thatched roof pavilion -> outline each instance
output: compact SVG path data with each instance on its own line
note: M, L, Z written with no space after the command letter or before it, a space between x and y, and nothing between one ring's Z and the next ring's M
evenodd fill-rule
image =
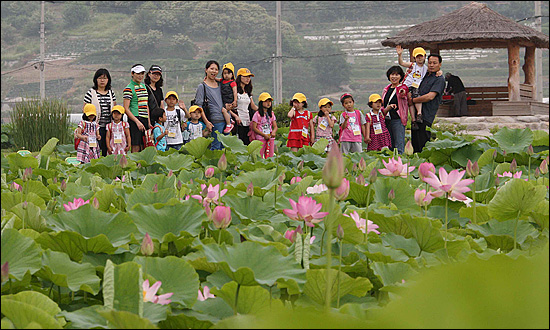
M406 29L394 36L382 41L383 46L393 47L400 45L404 48L408 48L412 55L412 49L419 46L430 50L431 53L438 53L443 49L499 48L508 48L509 73L508 86L508 102L518 102L524 100L534 101L536 80L535 73L535 48L549 48L549 40L548 36L527 26L519 24L512 20L492 10L482 3L472 2L466 6L433 20L416 25ZM526 47L523 69L525 76L525 82L520 85L520 47Z

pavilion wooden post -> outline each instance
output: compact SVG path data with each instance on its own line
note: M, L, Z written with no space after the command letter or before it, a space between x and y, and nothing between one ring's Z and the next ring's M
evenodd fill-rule
M414 63L415 62L415 58L413 56L413 52L414 48L412 47L410 47L409 50L410 58L410 62Z
M524 59L524 63L523 68L525 79L524 84L532 86L532 91L533 99L536 99L536 74L535 57L535 53L536 47L526 47Z
M509 101L520 101L520 53L520 49L519 45L508 43L508 64L509 68L508 89L508 93Z

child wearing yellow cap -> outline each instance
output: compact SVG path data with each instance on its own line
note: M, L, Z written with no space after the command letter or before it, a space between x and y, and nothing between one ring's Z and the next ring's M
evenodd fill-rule
M250 141L257 139L262 142L263 146L259 154L264 158L273 157L274 153L274 144L276 133L278 129L275 115L272 109L272 103L273 99L269 93L265 92L259 95L258 101L258 111L255 112L251 121L249 135Z
M371 94L368 103L372 110L365 115L366 123L365 141L367 144L367 151L374 150L380 150L385 147L391 148L391 137L385 123L385 117L389 109L381 110L382 106L382 97L378 94Z
M313 143L315 136L311 112L307 111L307 97L302 93L295 93L290 102L291 108L287 115L291 119L290 128L287 141L287 147L290 147L292 152L296 152L304 146L308 146Z
M84 105L82 119L75 131L75 138L79 139L80 141L77 146L77 160L83 163L89 163L93 159L99 158L101 153L98 141L101 139L99 131L99 126L96 120L97 114L96 107L90 103Z
M322 138L327 139L329 143L325 149L326 152L330 151L332 147L336 142L333 136L333 128L336 121L336 117L331 113L333 104L334 103L327 98L323 98L318 102L319 110L318 114L313 120L314 125L316 125L315 138L315 143Z
M122 154L126 155L130 148L131 144L131 139L129 127L128 123L122 120L125 110L123 106L119 105L112 106L111 113L112 119L110 123L106 125L106 143L108 151L108 154L116 154L114 155Z

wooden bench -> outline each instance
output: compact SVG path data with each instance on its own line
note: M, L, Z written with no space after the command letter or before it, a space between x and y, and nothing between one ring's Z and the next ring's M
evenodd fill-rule
M492 116L492 101L508 101L508 86L501 86L499 87L466 87L467 96L473 101L475 101L475 104L468 104L468 116ZM451 117L451 111L452 101L440 104L437 115L441 117Z

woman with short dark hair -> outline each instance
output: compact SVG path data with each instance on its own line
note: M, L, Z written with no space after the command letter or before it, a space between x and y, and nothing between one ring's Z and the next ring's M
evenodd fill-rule
M116 105L116 97L114 92L111 88L111 77L109 71L103 68L99 68L94 74L93 81L94 86L88 90L84 97L84 107L87 104L93 104L96 108L98 113L96 120L99 126L99 131L101 138L99 141L99 148L100 146L102 156L107 156L106 133L106 127L111 121L111 108Z
M407 99L408 91L408 87L403 82L405 74L403 70L400 66L392 66L387 70L386 75L391 84L385 87L382 96L383 109L389 108L388 115L390 119L386 118L386 126L390 132L391 142L392 146L398 149L398 153L401 154L404 152L405 140L405 128L408 118L408 103Z

